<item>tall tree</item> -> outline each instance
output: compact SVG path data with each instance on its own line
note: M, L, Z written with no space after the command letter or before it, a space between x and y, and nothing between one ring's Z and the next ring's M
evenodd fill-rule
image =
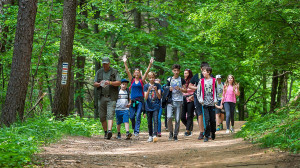
M76 0L65 0L64 2L63 17L61 37L59 57L57 69L57 76L55 93L53 107L52 111L57 118L61 118L69 115L69 105L70 77L68 76L71 72L72 58L73 46L75 29L76 17ZM64 72L63 70L64 67Z
M5 125L9 126L17 120L17 112L21 120L24 114L24 109L26 97L27 89L29 81L30 69L34 31L34 27L37 10L37 0L19 0L19 6L17 23L15 39L13 57L11 70L4 107L1 116L1 120Z
M278 71L276 70L273 71L272 82L271 96L270 109L270 113L273 113L276 106L276 97L277 93L278 81Z

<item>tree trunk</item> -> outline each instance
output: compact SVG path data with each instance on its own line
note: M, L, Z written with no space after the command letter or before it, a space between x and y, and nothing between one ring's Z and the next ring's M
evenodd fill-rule
M285 106L286 105L288 101L287 97L288 87L287 88L288 84L287 85L288 77L288 72L287 74L284 70L283 73L284 73L283 78L282 85L281 94L281 98L280 103L281 101L281 107Z
M291 81L289 89L289 93L288 102L290 102L292 90L294 79L294 77L291 77Z
M263 102L262 100L263 106L263 110L262 114L265 115L267 112L267 100L266 96L268 95L265 94L267 89L266 85L267 77L266 79L266 75L264 72L263 77L263 82L262 80L263 87L262 96Z
M85 61L85 57L83 56L78 56L77 59L76 65L78 69L76 75L76 87L75 85L76 94L75 107L81 118L84 116L83 107L83 103L84 91L83 86L84 88L84 73Z
M154 56L156 60L156 61L161 62L165 62L166 54L166 48L167 50L166 46L160 46L158 43L156 47L154 50ZM159 69L157 76L163 75L164 73L164 69L160 67L155 67L158 69Z
M134 12L134 22L135 28L138 28L136 29L141 30L142 22L142 17L141 12L136 9L138 8L135 8L133 14ZM141 51L139 47L135 47L133 54L134 58L142 57L141 56ZM141 3L141 1L139 0L138 3Z
M240 86L240 93L238 106L239 114L239 119L240 121L244 121L245 117L245 96L244 87L242 86Z
M281 97L283 88L284 80L284 75L280 75L279 78L278 88L277 93L277 100L276 107L280 107L281 105ZM284 71L281 72L284 73Z
M94 87L94 119L98 119L99 118L98 105L98 92L96 87ZM101 67L101 66L100 62L95 59L94 58L95 71L95 75L96 73Z
M278 79L277 74L278 76L278 71L276 70L273 71L272 83L271 98L270 109L270 113L273 113L275 108L276 108L276 99L277 91L278 83Z
M52 111L56 117L60 119L60 118L68 116L69 112L69 105L70 83L70 76L72 60L73 43L74 37L76 18L76 0L65 0L64 2L63 17L62 29L60 47L59 57L57 69L57 76L55 92L53 107ZM62 76L63 74L63 67L66 72L68 76L64 75L64 79Z
M16 121L17 117L17 112L21 120L23 119L26 96L29 79L32 50L33 39L34 31L34 25L36 16L37 8L37 0L19 0L19 8L17 22L15 39L13 57L11 69L10 77L8 85L6 97L3 110L1 116L2 123L9 126Z
M70 78L70 87L69 102L69 110L68 110L70 114L74 109L75 107L74 99L75 101L75 92L74 77L74 69L71 69ZM74 56L73 54L72 63L72 67L75 67L75 61Z

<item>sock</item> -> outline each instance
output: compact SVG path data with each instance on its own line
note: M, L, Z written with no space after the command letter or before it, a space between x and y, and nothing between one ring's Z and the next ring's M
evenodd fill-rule
M126 131L127 135L129 132L130 131Z

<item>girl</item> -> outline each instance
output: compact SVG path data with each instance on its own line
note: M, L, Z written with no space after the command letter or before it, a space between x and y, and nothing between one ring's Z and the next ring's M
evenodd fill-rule
M186 129L185 136L190 136L192 135L193 123L194 112L195 108L194 103L194 99L193 95L194 91L193 89L188 88L191 78L192 80L193 75L191 70L189 69L185 69L184 73L184 77L186 84L185 84L188 89L187 88L187 93L183 93L183 106L182 110L181 119L182 123L186 126Z
M144 95L146 103L145 108L145 109L147 113L148 128L149 132L149 137L148 142L155 142L159 139L157 137L158 127L158 115L161 105L161 100L160 102L161 94L161 88L160 84L156 83L155 82L155 74L152 72L151 71L148 75L149 83L144 86ZM153 134L152 119L154 123L154 136Z
M230 120L231 122L231 132L234 132L234 116L236 100L236 96L239 96L240 94L239 88L239 84L235 82L234 76L232 75L228 75L227 79L224 85L222 98L221 105L219 106L216 105L216 107L222 109L223 107L223 102L224 104L226 115L226 124L227 128L226 133L229 133L230 131Z
M125 69L129 79L131 80L131 85L129 89L131 90L130 99L131 97L131 105L129 110L130 112L130 119L132 123L132 129L134 129L134 135L137 136L139 135L139 132L141 120L141 115L142 109L144 102L144 95L143 88L145 81L147 75L153 63L153 58L150 59L150 62L146 71L144 75L141 78L141 73L139 69L137 67L134 71L134 76L132 76L127 65L127 58L125 54L123 57L123 58Z

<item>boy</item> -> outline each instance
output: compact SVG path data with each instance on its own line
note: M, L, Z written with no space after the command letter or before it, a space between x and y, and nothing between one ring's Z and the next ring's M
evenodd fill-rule
M167 85L169 88L170 93L169 93L172 100L172 103L167 104L167 118L169 134L169 140L179 141L177 136L178 136L180 125L180 118L182 109L183 99L183 92L185 93L187 92L185 84L185 80L179 76L180 72L180 65L176 64L175 63L172 67L173 77L169 77L167 80ZM172 117L174 111L175 123L175 130L173 135L173 130Z
M216 80L217 80L216 84L216 88L217 100L218 101L217 105L220 106L222 98L223 92L224 83L220 81L222 80L221 75L216 75ZM224 113L225 112L218 108L215 108L216 114L216 121L217 127L216 131L219 131L223 129L223 127Z
M129 95L129 91L127 88L129 81L125 79L122 79L121 82L121 87L119 91L118 99L116 105L116 111L117 129L118 132L117 139L121 139L121 135L120 131L121 125L124 121L126 132L126 139L129 140L132 135L129 131L129 109L131 102Z
M197 89L197 97L198 101L202 104L203 109L203 113L204 119L203 118L204 124L204 131L205 133L204 142L207 142L211 131L211 137L213 141L215 138L216 127L215 114L214 107L217 102L215 87L215 85L216 79L211 77L210 75L212 72L212 68L210 67L203 67L203 69L202 73L204 77L199 82Z

